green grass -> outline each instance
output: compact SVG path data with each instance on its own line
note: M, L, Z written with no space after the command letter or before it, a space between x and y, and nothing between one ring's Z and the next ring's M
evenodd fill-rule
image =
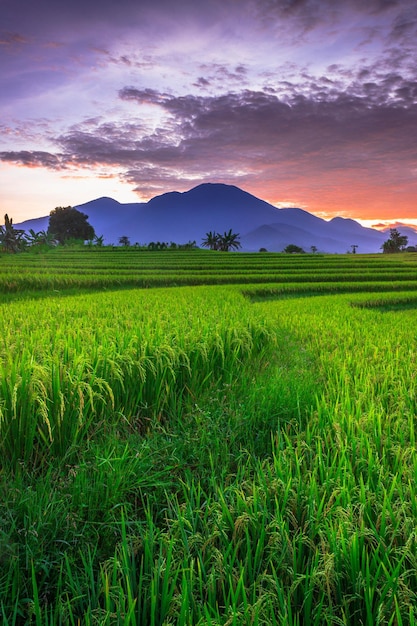
M40 253L23 253L19 255L0 255L0 293L22 294L28 291L34 292L42 290L51 292L79 289L96 290L127 288L141 288L217 284L273 284L278 291L321 290L334 290L337 283L339 289L373 290L373 283L378 290L382 284L391 289L391 283L407 285L407 289L417 289L417 254L367 255L296 255L261 253L221 253L201 250L183 251L170 250L161 252L107 247L100 249L86 247L59 248Z
M56 251L42 257L54 282L54 263L67 272L77 254L91 269L110 258L109 290L88 291L74 270L73 281L79 291L54 292L47 288L5 293L0 308L0 431L1 435L0 606L1 624L72 625L243 625L366 624L415 625L417 600L416 523L417 515L415 418L417 412L415 311L417 284L398 271L395 283L380 279L404 267L413 271L414 255L339 256L227 255L204 253L80 252ZM134 254L151 268L175 261L191 274L187 264L210 264L214 283L218 264L237 276L237 284L149 289L113 289L118 273ZM253 265L263 262L268 272L305 272L300 283L252 282ZM1 258L0 266L17 275L30 255ZM330 268L338 278L325 283L308 281L312 273L330 275ZM355 270L364 279L345 279ZM245 286L239 281L248 265Z

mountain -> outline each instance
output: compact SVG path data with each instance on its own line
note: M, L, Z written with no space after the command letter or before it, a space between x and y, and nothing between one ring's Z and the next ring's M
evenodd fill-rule
M132 244L137 243L144 244L154 241L184 243L195 240L199 246L207 231L225 232L231 229L240 235L243 251L258 251L262 246L271 251L282 251L288 244L295 244L308 251L314 245L320 252L333 253L346 253L354 244L360 253L380 252L382 243L387 239L387 233L364 227L354 220L337 217L327 221L315 216L300 208L278 208L235 186L210 183L197 186L186 192L170 192L155 197L146 203L136 203L122 204L111 198L103 197L75 207L86 214L97 235L102 235L106 244L117 244L120 236L128 236ZM22 222L18 227L27 230L31 228L36 231L47 229L49 217L42 217ZM414 241L409 235L410 245L417 245L417 232L413 231L415 236Z
M408 225L398 222L388 226L381 231L385 234L389 236L390 229L394 228L398 230L401 234L407 236L409 239L409 241L416 241L416 229ZM415 243L410 243L410 245L415 245Z

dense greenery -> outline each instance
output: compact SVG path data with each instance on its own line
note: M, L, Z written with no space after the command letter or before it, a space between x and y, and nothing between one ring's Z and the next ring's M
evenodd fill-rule
M390 235L388 239L383 243L382 247L383 253L398 253L404 251L407 246L408 241L408 237L400 234L398 230L393 227L390 231Z
M4 217L4 226L0 226L0 250L1 250L7 253L15 253L24 249L26 243L23 230L17 229L13 226L13 220L6 214Z
M0 612L2 625L227 625L416 624L416 528L417 510L415 419L417 410L415 312L417 305L417 255L217 254L209 251L144 251L127 248L61 248L0 257L0 319L3 331L0 346L1 511ZM147 283L160 288L137 289Z
M244 253L224 255L205 250L145 250L133 247L94 246L59 247L50 249L36 246L21 255L0 255L0 293L47 290L90 289L104 289L126 287L158 287L214 284L268 284L275 292L322 292L400 289L417 289L417 255L412 253L393 255L327 255L313 254L293 255L270 253Z
M62 244L72 239L84 241L89 240L93 240L95 236L94 228L89 224L87 215L73 207L69 206L67 207L57 207L50 213L48 231L58 242Z
M234 233L231 228L229 231L226 231L222 234L211 231L207 233L202 241L202 246L210 249L224 252L228 252L232 250L238 250L241 246L240 239L240 235L238 233Z
M283 251L284 252L288 254L299 253L303 253L305 252L303 248L294 244L290 244L286 246Z

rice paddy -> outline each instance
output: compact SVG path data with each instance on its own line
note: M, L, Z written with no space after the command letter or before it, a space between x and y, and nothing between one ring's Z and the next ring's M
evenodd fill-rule
M214 625L413 625L417 623L417 462L415 427L417 408L417 337L415 321L417 301L417 255L336 255L226 254L202 251L149 251L85 247L34 254L0 255L0 490L0 617L3 625Z

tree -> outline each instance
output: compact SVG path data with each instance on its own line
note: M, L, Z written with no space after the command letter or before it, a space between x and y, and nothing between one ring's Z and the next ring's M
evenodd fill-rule
M353 244L351 245L352 253L352 254L356 254L356 250L359 246L357 244Z
M317 253L318 250L316 246L314 245L313 244L310 248L310 249L313 254Z
M286 246L287 247L283 250L284 252L285 253L304 253L305 251L300 247L294 244L290 244Z
M408 237L404 235L401 235L397 229L393 228L394 229L390 229L390 235L389 239L385 241L381 247L384 253L397 253L405 250L407 246L408 242Z
M218 233L211 231L210 231L205 235L205 239L202 240L202 243L203 247L207 247L211 250L218 250L219 248L219 237Z
M103 247L104 243L104 237L103 235L97 236L97 235L94 237L93 244L98 247Z
M88 222L88 216L69 205L68 207L58 207L51 211L49 220L48 233L52 233L58 242L62 244L71 239L78 239L83 241L88 240L93 240L95 236L94 228Z
M238 233L233 233L231 228L228 232L224 232L224 234L220 236L220 244L219 249L222 251L227 252L231 250L238 250L241 246Z
M129 237L124 235L124 236L119 237L119 244L126 247L130 246L130 241Z
M4 219L5 223L4 226L0 226L0 244L5 251L9 253L15 253L20 251L24 249L26 245L25 232L24 230L14 229L12 219L10 219L6 213Z
M241 246L238 233L233 233L231 228L228 232L224 232L222 236L218 233L210 231L211 232L206 233L205 239L202 240L202 245L211 249L226 252L239 249Z
M43 248L55 246L57 242L52 233L43 230L36 232L31 228L28 233L26 233L25 237L30 247L43 247Z

